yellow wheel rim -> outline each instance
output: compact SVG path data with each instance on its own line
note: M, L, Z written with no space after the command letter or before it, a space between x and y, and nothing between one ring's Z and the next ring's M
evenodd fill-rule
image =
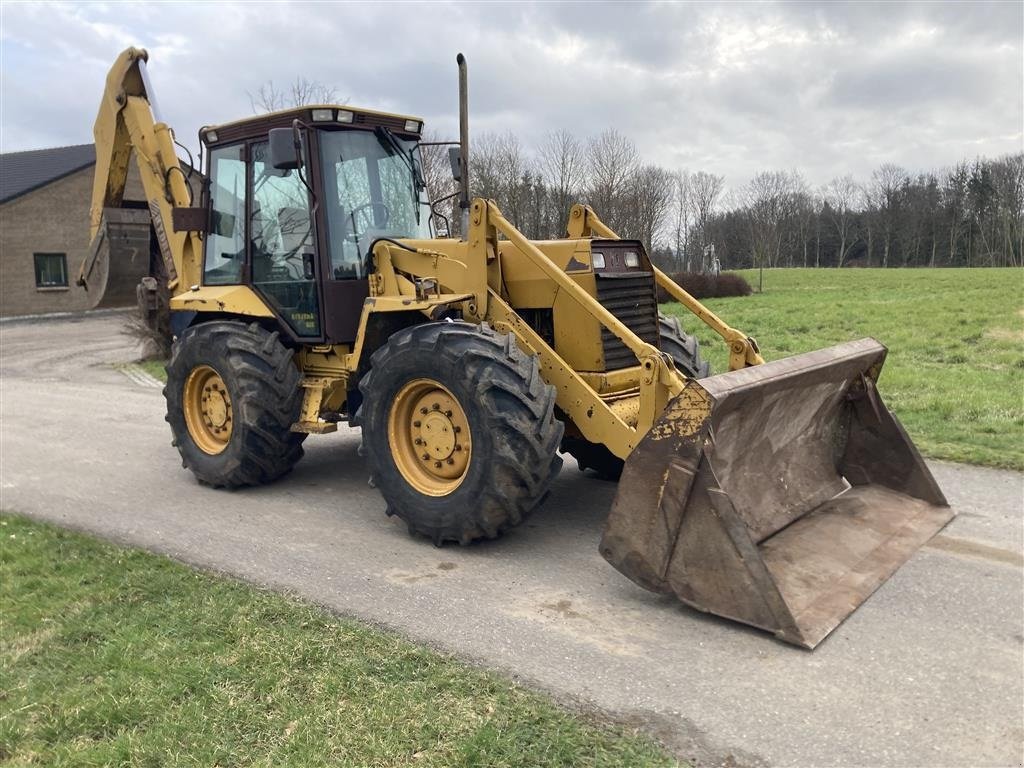
M452 393L440 384L430 379L416 379L406 384L397 394L391 407L388 419L388 439L395 464L406 481L421 494L432 496L445 496L457 489L467 474L471 456L470 432L468 420L463 409Z
M186 381L184 389L183 407L186 424L193 441L203 452L213 455L221 453L227 446L230 440L233 422L232 404L224 380L211 366L202 365L193 369Z

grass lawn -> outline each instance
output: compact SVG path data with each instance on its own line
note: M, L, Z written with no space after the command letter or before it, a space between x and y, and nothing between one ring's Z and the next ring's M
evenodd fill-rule
M163 382L166 382L166 372L165 367L168 360L162 360L148 359L137 362L136 365L151 376Z
M0 764L12 766L32 765L361 766L660 766L676 764L651 741L623 728L568 713L545 698L496 675L477 670L383 632L331 616L317 607L195 571L163 557L121 548L6 514L0 523Z
M926 456L1024 470L1024 269L782 269L765 271L764 293L746 297L707 300L707 305L729 323L755 337L768 361L866 336L875 337L890 349L879 383L881 393ZM683 316L686 329L696 332L715 372L727 371L727 352L716 335L697 322L678 304L664 304L661 309ZM756 289L757 271L742 273Z

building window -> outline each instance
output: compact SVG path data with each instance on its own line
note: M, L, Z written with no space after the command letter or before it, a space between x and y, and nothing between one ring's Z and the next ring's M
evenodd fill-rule
M34 253L35 276L37 288L68 288L66 253Z

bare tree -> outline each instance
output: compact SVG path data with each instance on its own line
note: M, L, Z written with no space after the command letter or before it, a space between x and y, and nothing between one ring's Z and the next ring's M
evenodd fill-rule
M724 187L724 177L716 174L699 171L691 175L690 182L690 201L695 220L702 259L708 240L707 232L708 222L714 212Z
M948 212L949 240L949 252L951 263L956 260L959 245L966 218L966 203L969 172L966 163L961 162L946 174L945 183L942 191L943 203Z
M791 177L788 173L767 171L756 174L743 189L753 255L755 265L761 267L772 267L777 265L781 249L783 232L783 223L791 213L793 182Z
M997 222L1002 242L1002 265L1007 266L1018 266L1024 253L1024 153L1004 157L993 167L993 184L996 194Z
M787 261L787 265L792 266L794 262L793 253L798 249L801 254L803 267L808 267L808 249L813 228L813 219L816 213L815 201L807 181L799 171L793 169L791 173L790 210L793 222L794 247L790 251Z
M632 176L631 205L630 218L633 224L630 232L643 243L649 255L653 252L655 242L667 218L672 203L673 193L673 175L656 165L646 165L639 168Z
M907 172L902 168L892 164L884 164L873 172L869 189L871 197L879 213L884 241L882 267L888 266L894 232L896 228L901 191L908 181Z
M823 193L827 205L826 210L839 239L836 266L842 268L850 248L853 244L852 235L852 228L855 215L855 210L860 194L860 190L851 174L846 176L833 178L825 188Z
M523 228L526 220L526 200L529 193L531 169L529 160L525 154L517 138L510 130L497 137L496 147L497 170L499 185L504 191L505 205L503 211L510 221L518 228Z
M470 176L473 186L471 192L473 196L504 201L504 191L501 184L500 161L499 156L501 152L499 135L489 132L483 132L474 136L469 160L470 164Z
M613 129L609 129L588 141L587 156L589 179L588 196L591 204L606 223L613 229L624 235L628 224L628 195L632 182L632 177L639 163L639 154L635 145L631 140Z
M874 252L874 236L877 230L876 221L878 212L872 188L867 184L859 184L858 188L863 205L861 216L862 225L866 236L866 249L864 266L870 267L872 256Z
M688 170L682 169L675 172L673 179L673 211L672 230L674 250L674 269L682 268L686 271L690 271L687 243L690 227L692 203L691 198L691 178Z
M569 210L580 194L586 180L586 156L583 147L574 135L565 130L547 133L537 150L537 163L540 174L551 196L552 213L556 224L563 227L568 219ZM562 234L562 231L548 233L552 235Z
M814 265L816 269L821 266L821 225L825 209L827 206L823 193L819 193L814 196L814 204L815 208L814 221L815 253Z
M279 89L271 79L263 83L255 93L247 91L253 113L258 114L311 104L325 104L346 103L347 99L339 102L336 88L298 76L287 86Z
M519 227L524 227L529 213L528 201L533 189L531 161L523 150L516 136L508 131L502 134L484 133L474 138L473 150L470 155L470 175L473 185L472 195L500 201L503 212L512 223Z

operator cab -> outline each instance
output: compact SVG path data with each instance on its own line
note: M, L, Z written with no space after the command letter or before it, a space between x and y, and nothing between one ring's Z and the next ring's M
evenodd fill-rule
M250 119L201 129L200 136L207 150L209 227L205 243L203 285L249 285L263 298L295 338L304 342L349 343L355 339L363 303L369 292L372 244L380 238L434 238L419 149L422 122L419 118L375 112L342 105L315 105L280 111Z

